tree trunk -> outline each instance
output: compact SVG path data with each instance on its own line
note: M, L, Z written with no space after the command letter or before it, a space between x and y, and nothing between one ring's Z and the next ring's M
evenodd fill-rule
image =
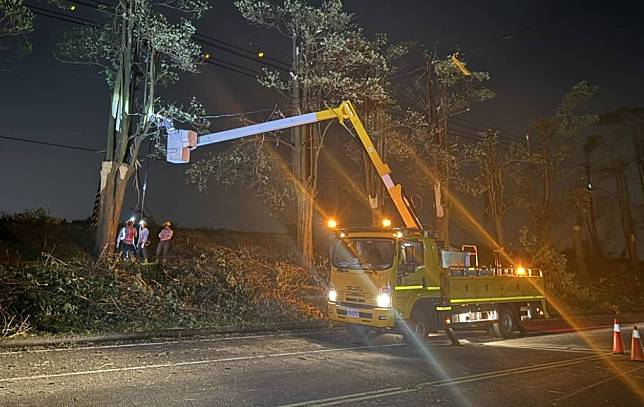
M584 254L582 234L582 226L579 224L574 224L573 227L573 234L574 256L574 266L575 272L578 276L582 277L586 277L588 273Z
M105 161L102 163L101 176L101 186L98 221L96 237L94 250L97 256L113 253L121 214L127 185L131 175L128 165L124 164L119 165L112 161Z
M308 128L293 127L291 134L291 140L294 147L291 159L293 181L295 185L296 211L296 238L297 246L301 256L302 266L309 268L314 264L313 254L313 239L312 230L313 208L313 197L308 187L309 180L308 173L308 156L310 152L305 143L305 138ZM293 75L291 94L292 114L299 116L302 103L300 84L299 59L298 36L295 32L292 37L292 52L291 71Z
M302 214L303 216L302 221L301 236L300 245L301 243L302 262L304 267L308 270L314 267L314 262L313 232L314 198L312 194L307 194L303 202Z
M495 233L496 242L500 249L504 249L505 245L504 233L503 226L503 215L496 213L493 214L493 218Z
M637 248L637 242L633 219L632 218L630 196L625 174L625 166L622 164L615 172L615 177L617 190L621 213L623 230L625 239L625 252L627 257L632 261L637 261L639 260Z
M633 127L632 130L633 139L633 143L635 148L636 161L638 169L640 180L640 184L643 196L644 194L644 128L637 128Z
M130 134L131 113L134 102L134 81L132 75L134 47L133 41L134 31L132 16L134 12L134 1L122 0L121 4L123 8L124 16L121 31L119 65L113 86L107 134L106 153L101 169L100 199L97 229L94 249L97 256L113 252L115 245L116 236L126 190L127 184L132 172L126 160L129 150L130 142L129 138ZM135 148L131 159L135 160L139 148Z

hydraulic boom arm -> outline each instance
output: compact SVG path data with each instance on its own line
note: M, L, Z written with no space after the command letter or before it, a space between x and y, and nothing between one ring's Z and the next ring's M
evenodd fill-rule
M383 162L372 141L359 118L353 105L349 101L345 101L339 107L318 112L295 116L199 136L194 131L186 130L169 130L167 145L167 161L173 163L188 163L190 158L190 150L207 145L290 128L334 119L338 119L343 126L349 130L345 124L345 120L350 121L361 143L364 147L371 161L382 180L392 200L406 227L422 229L420 222L413 212L408 201L402 193L402 185L394 183L390 175L391 171L390 167Z

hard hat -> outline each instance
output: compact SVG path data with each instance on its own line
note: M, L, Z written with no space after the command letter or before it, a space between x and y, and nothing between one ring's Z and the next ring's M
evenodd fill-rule
M171 226L171 222L167 221L163 223L164 228L166 226Z
M142 219L139 221L139 225L147 225L147 222L144 220Z

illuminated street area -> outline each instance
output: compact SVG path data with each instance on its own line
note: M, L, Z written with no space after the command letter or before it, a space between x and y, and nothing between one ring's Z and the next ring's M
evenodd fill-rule
M423 349L404 344L399 335L388 334L377 337L372 344L356 344L341 331L336 329L288 334L270 334L241 337L205 337L175 341L141 342L1 352L0 359L3 372L0 382L4 405L37 405L60 406L73 405L81 400L83 405L188 405L221 406L346 405L351 406L400 405L410 406L441 405L449 406L576 405L635 406L641 400L644 383L644 364L629 361L627 356L610 354L611 328L585 331L587 343L575 332L497 341L480 333L458 333L464 346L454 347L441 335L432 336ZM623 334L630 339L630 326L624 326ZM620 371L614 372L611 363Z

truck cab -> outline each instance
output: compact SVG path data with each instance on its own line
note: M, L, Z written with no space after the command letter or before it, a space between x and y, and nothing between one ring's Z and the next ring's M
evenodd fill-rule
M541 271L509 268L502 269L471 266L472 250L456 251L443 250L427 231L403 228L365 228L338 229L330 237L330 259L331 267L328 315L330 320L347 324L354 330L363 332L370 329L398 331L424 339L428 334L448 325L453 327L483 325L499 336L510 336L513 331L519 329L522 319L546 316Z

